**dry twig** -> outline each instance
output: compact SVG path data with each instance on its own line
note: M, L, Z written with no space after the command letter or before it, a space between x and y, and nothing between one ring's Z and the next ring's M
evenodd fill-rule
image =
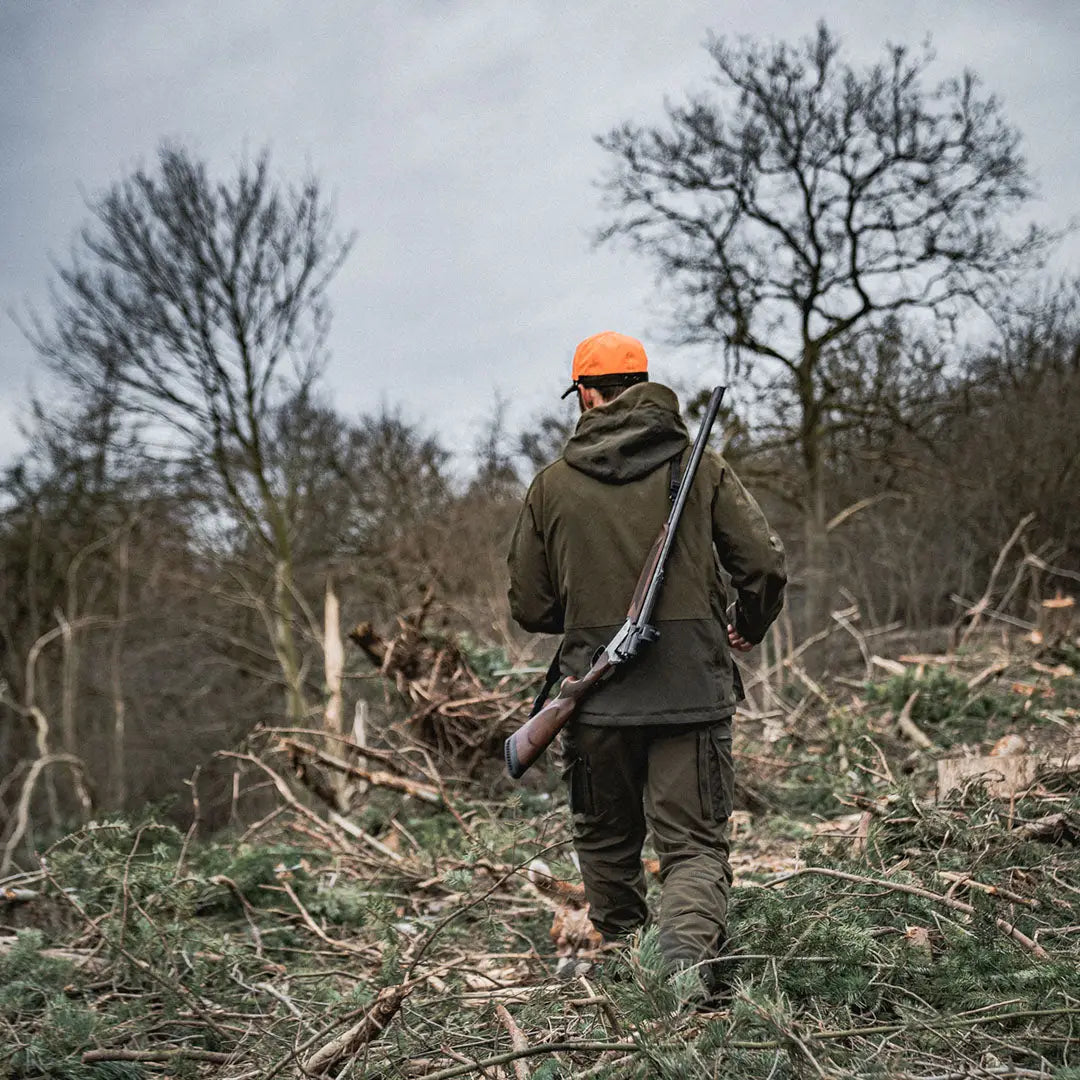
M528 1042L520 1028L504 1005L498 1003L495 1008L496 1015L507 1031L511 1040L511 1046L515 1052L527 1051L529 1046ZM522 1057L514 1061L514 1069L516 1080L528 1080L529 1070Z
M371 1007L360 1021L313 1053L304 1063L305 1072L321 1077L345 1058L353 1055L377 1037L387 1027L399 1010L403 1002L412 989L412 985L401 984L382 988Z
M235 1055L185 1047L177 1047L164 1050L145 1051L127 1050L117 1048L92 1050L83 1053L81 1059L84 1064L110 1061L152 1063L166 1063L185 1059L212 1064L225 1065L233 1061Z
M912 716L914 706L921 692L916 689L907 699L897 719L897 726L910 740L923 749L932 749L934 744L914 722Z

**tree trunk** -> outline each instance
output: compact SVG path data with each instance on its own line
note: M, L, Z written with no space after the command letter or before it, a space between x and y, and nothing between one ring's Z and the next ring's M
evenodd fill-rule
M810 635L824 629L829 619L830 599L830 577L828 561L828 536L823 478L819 474L807 477L810 485L809 500L804 527L806 555L806 597L804 633Z
M285 682L285 704L286 716L291 721L302 722L306 715L306 705L303 694L301 664L293 624L294 606L292 568L288 558L279 558L275 567L273 621L274 625L275 647Z
M327 730L336 734L345 734L343 683L344 650L340 626L340 605L331 577L327 575L324 609L324 668L327 690L327 699L324 716L324 723Z
M122 666L124 641L124 629L128 611L130 526L123 532L117 552L118 591L116 624L114 629L110 661L110 679L113 704L113 719L110 788L110 806L114 811L122 812L126 803L126 704L124 695Z
M62 633L62 626L40 636L29 649L26 665L26 702L24 714L30 718L35 725L37 757L39 761L51 758L50 747L50 726L47 716L37 702L37 665L44 647ZM57 789L50 769L45 772L44 785L51 826L58 827L61 819Z
M75 715L75 701L79 662L77 647L72 625L77 613L69 608L67 616L57 611L57 617L62 629L61 692L61 744L64 751L69 754L76 754L78 744Z
M804 527L805 557L805 601L803 633L808 636L825 628L829 617L830 603L830 585L824 455L821 424L822 408L814 393L812 374L817 361L816 355L807 349L800 375L799 388L803 419L801 445L804 471L805 510Z
M328 574L325 589L323 648L327 699L324 711L324 728L332 734L345 735L344 698L343 690L344 650L340 622L340 603L333 584L332 576ZM332 774L330 780L338 810L343 814L348 811L353 783L347 775ZM340 744L327 739L324 744L325 748L333 753L340 753Z
M271 614L271 631L273 647L282 671L285 688L285 712L288 721L299 724L306 718L307 708L303 693L302 663L293 624L295 605L295 585L293 576L292 549L287 517L272 493L263 469L261 454L257 451L252 471L261 491L264 519L270 527L273 546L274 566L273 608ZM257 431L257 417L251 416L252 431Z

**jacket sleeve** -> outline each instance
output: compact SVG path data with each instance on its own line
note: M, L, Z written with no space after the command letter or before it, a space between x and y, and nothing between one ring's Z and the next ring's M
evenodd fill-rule
M542 529L537 519L538 484L535 480L527 495L515 526L508 557L509 579L509 598L511 613L516 622L527 631L545 633L561 633L564 628L564 611L549 567Z
M759 643L782 608L787 579L784 548L779 538L771 529L759 505L726 463L718 457L713 462L719 473L713 501L713 538L721 562L730 575L737 594L735 629L750 643Z

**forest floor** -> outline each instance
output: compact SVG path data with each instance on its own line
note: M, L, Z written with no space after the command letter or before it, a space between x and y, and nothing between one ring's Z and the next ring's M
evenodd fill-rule
M456 1077L722 1077L738 1080L801 1078L1080 1078L1080 652L983 637L953 654L869 656L857 672L818 680L791 664L737 725L741 807L733 816L731 999L708 1011L687 1003L691 977L665 973L652 931L625 952L597 954L570 855L567 812L553 769L519 788L439 775L428 757L328 744L321 734L264 732L227 760L259 813L210 838L179 830L152 815L88 823L60 839L0 883L0 1078L91 1078Z

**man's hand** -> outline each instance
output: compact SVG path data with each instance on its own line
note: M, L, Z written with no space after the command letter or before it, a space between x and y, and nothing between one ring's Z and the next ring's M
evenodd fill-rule
M733 624L728 624L727 630L728 640L731 647L736 650L742 652L747 652L754 648L752 644L744 639L736 630Z

